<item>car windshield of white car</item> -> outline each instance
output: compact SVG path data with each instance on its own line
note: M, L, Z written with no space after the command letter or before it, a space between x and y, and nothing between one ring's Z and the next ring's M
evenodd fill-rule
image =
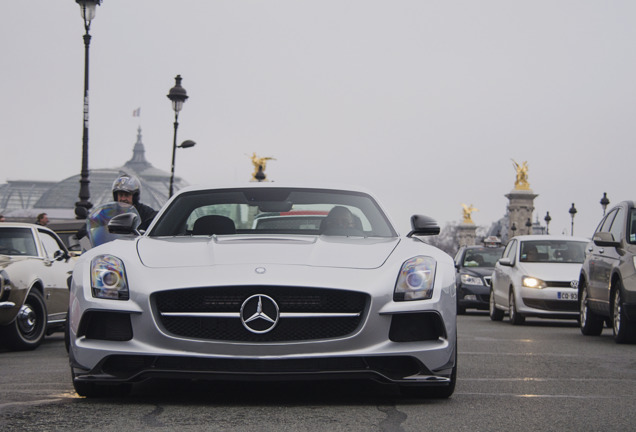
M580 241L556 240L540 240L536 241L522 241L520 245L520 262L560 263L564 262L575 263L583 263L585 255L584 250L587 243Z
M149 234L151 236L200 236L246 234L254 235L264 234L332 235L362 237L393 237L398 236L373 198L363 193L337 190L271 187L272 188L257 188L215 189L186 192L178 195L161 216Z
M0 254L6 255L23 256L37 256L37 250L33 234L30 228L22 228L8 227L0 229Z

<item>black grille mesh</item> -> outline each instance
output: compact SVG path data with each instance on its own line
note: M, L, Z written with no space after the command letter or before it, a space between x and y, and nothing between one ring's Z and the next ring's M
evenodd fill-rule
M359 327L368 299L368 294L348 291L316 288L257 286L239 286L237 287L211 287L174 290L157 293L153 296L159 320L167 331L175 335L189 338L231 341L258 342L298 341L341 337L352 333ZM275 300L281 313L356 313L360 316L350 317L303 318L281 318L276 327L268 333L256 334L249 332L242 324L239 318L195 317L160 316L162 312L229 312L238 314L242 304L246 299L255 294L267 295Z

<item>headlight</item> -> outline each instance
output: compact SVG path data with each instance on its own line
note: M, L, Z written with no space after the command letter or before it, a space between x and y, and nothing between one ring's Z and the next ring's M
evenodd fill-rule
M419 256L410 259L403 264L398 277L394 293L394 301L403 301L429 299L432 297L435 276L436 262L432 257Z
M474 276L466 274L461 274L460 277L461 283L467 285L484 285L482 279L479 277Z
M546 288L547 284L543 281L539 279L532 277L527 276L523 276L522 279L522 284L524 287L531 288L535 288L539 289Z
M93 296L99 298L121 300L129 300L129 294L123 262L118 258L111 255L101 255L94 258L91 262L91 284Z

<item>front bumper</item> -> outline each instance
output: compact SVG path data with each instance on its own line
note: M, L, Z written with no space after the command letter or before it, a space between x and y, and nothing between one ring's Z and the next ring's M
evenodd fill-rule
M548 317L561 318L579 318L578 292L576 288L555 288L549 287L544 289L525 288L521 288L520 293L517 293L516 303L518 312L526 316Z

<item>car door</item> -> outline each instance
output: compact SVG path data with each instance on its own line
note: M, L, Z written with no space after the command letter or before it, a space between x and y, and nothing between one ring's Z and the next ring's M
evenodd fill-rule
M508 305L508 287L510 286L512 266L503 265L499 262L495 265L495 269L493 275L492 285L496 304L506 306ZM511 239L507 245L501 258L509 260L512 265L515 265L516 251L518 243L517 239Z
M49 321L60 321L65 319L68 308L69 298L69 290L67 282L73 264L66 249L59 239L47 230L38 230L39 237L43 250L43 272L41 277L44 287L44 297L49 317ZM56 259L56 253L59 251L65 256L60 259Z
M617 265L620 257L615 247L599 246L593 244L592 249L592 258L590 262L589 271L589 297L602 308L608 310L609 306L609 292L611 272L612 268ZM620 241L623 237L626 224L626 213L624 209L620 207L610 213L597 232L610 232L613 236L615 240Z

